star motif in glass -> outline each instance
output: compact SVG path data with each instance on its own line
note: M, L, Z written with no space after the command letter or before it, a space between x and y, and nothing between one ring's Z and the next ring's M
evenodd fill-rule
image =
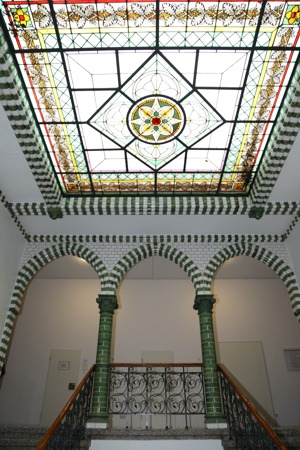
M117 90L99 109L89 120L90 125L108 138L127 149L131 155L135 156L153 168L158 168L165 164L185 150L186 146L194 144L204 136L209 134L222 123L222 119L199 92L195 92L193 88L171 65L167 59L154 52L148 62L140 66L133 77L123 84L122 88Z
M161 97L151 97L137 103L128 114L128 123L132 134L142 141L149 142L157 144L169 141L175 138L182 130L185 124L184 118L184 114L180 107L169 99L159 96Z

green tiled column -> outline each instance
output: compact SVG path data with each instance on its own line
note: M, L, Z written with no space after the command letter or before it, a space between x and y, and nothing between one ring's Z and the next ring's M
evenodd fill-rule
M100 320L98 341L96 362L96 366L92 404L91 412L88 421L91 422L106 423L108 418L108 404L109 382L109 369L111 348L112 324L114 310L118 308L118 305L116 297L112 295L99 295L96 302L99 304L100 316Z
M220 390L218 376L216 356L212 315L213 313L213 305L215 302L213 295L197 295L195 299L194 309L198 311L199 317L202 352L203 364L204 383L206 407L206 424L222 424L226 422L222 412L222 408Z

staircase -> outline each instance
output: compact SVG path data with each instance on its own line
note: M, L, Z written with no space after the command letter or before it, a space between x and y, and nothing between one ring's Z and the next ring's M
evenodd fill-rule
M116 440L129 441L151 441L180 440L184 441L191 440L197 440L199 444L199 449L201 449L201 441L214 440L221 440L224 450L237 450L233 443L229 438L228 431L224 429L200 429L178 430L130 430L110 429L104 430L86 429L86 439L81 441L80 449L85 450L89 449L92 441L109 441ZM0 450L34 450L41 439L47 430L37 426L0 426ZM300 450L300 427L280 427L275 430L278 435L285 444L288 450ZM106 446L103 442L103 448ZM153 445L154 450L156 445Z
M186 442L197 441L197 450L207 450L207 441L219 441L219 447L222 448L221 442L227 435L227 431L223 429L217 429L213 430L212 429L201 429L175 429L138 430L127 429L122 430L118 429L96 430L87 430L87 437L89 441L93 441L94 443L101 440L103 444L103 449L105 449L104 441L113 440L121 440L125 442L142 441L140 445L141 447L142 442L152 442L151 448L161 447L164 441L181 441L182 445L181 448L186 448ZM173 447L169 443L168 447L169 449ZM100 444L98 448L102 448Z
M159 426L155 427L152 422L146 421L146 428L135 427L130 421L126 421L128 428L119 426L111 422L112 428L107 429L85 428L90 409L95 366L93 366L86 375L52 425L49 430L38 426L0 426L0 449L7 450L115 450L129 450L142 449L169 450L184 450L265 450L269 449L292 450L300 450L300 427L283 427L272 430L262 417L241 391L234 383L223 368L219 366L220 383L225 417L228 425L227 429L219 429L194 428L192 422L188 426L187 394L191 394L190 389L182 390L181 385L176 397L173 391L179 383L175 383L177 373L172 366L172 371L167 372L162 384L165 388L170 375L174 406L182 405L177 398L181 392L186 392L184 405L187 409L179 412L185 416L185 427L179 428L171 428L171 421L166 421L166 427ZM144 398L141 381L138 385L139 389L138 393L147 407L146 413L156 414L149 399L157 385L158 378L161 374L161 369L156 371L151 367L150 375L143 378L144 384L155 378L156 382L149 385ZM133 402L128 397L125 403L126 409L114 411L112 407L108 408L112 418L114 414L131 414L134 418L138 412L130 410L129 406L138 406L143 404L134 392ZM198 405L196 414L205 414L202 384L194 382L191 387L199 389L193 393L194 405ZM163 396L162 404L165 409L158 411L167 417L173 404ZM201 371L189 372L184 368L179 377L181 381L187 375L194 380L193 376L197 376L197 382ZM120 402L116 390L110 389L111 397L120 409ZM123 385L129 390L128 394L133 395L134 388L129 389L128 376L125 383L116 383L117 387ZM114 368L113 381L123 376L123 372ZM136 363L129 373L136 378L142 374L135 370ZM156 405L160 404L155 396ZM236 441L235 445L230 436ZM145 370L150 370L147 366Z
M198 448L201 450L201 440L204 444L207 440L216 440L224 442L229 438L226 430L209 430L205 429L183 430L141 430L99 429L87 429L85 439L81 441L80 449L85 450L89 450L92 441L102 441L101 447L105 448L105 442L118 440L127 441L155 441L157 442L175 440L187 441L196 440L199 444ZM0 426L0 449L7 450L34 450L47 430L38 426L34 427L26 426L22 427L8 426ZM59 450L65 450L60 448Z

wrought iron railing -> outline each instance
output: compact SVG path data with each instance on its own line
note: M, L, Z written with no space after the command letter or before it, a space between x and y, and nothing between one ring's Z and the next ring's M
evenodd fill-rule
M159 415L165 417L165 428L169 429L170 416L183 416L185 419L185 428L188 428L188 416L195 415L205 414L205 400L204 396L202 364L125 364L111 364L109 407L109 413L113 415L124 415L126 419L126 428L128 428L128 417L134 415L141 415L145 416L145 428L149 427L149 417Z
M36 448L36 450L76 450L80 448L80 441L84 438L85 432L85 426L90 409L95 365L88 372L71 397L44 437L40 442Z
M229 430L230 437L235 443L236 448L240 450L287 450L285 446L259 413L226 372L220 364L219 371L224 412Z

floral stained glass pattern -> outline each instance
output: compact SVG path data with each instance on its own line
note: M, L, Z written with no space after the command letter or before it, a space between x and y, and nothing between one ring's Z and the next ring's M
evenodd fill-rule
M263 156L299 59L300 33L300 3L287 1L235 2L220 1L186 2L113 2L73 0L33 1L1 0L1 23L6 29L22 75L46 148L64 195L163 195L176 194L245 195L249 192Z

